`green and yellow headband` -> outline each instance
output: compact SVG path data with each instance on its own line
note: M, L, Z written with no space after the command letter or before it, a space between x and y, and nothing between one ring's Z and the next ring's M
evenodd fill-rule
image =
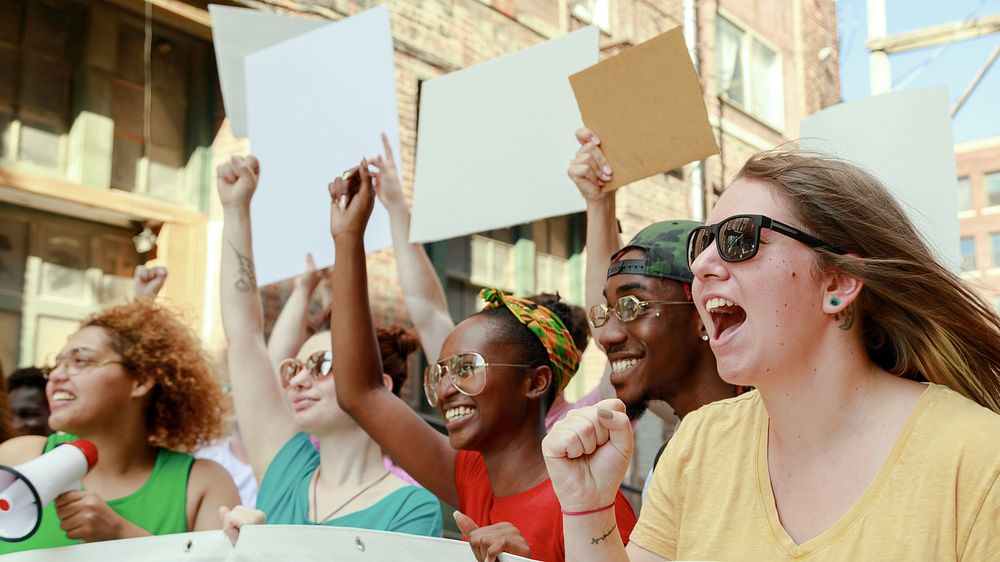
M505 295L500 289L488 288L482 290L479 295L486 303L484 310L496 308L502 305L510 311L516 319L535 334L547 351L550 366L553 372L554 385L558 393L562 392L577 370L580 360L580 352L575 345L571 335L562 320L548 308L526 299Z

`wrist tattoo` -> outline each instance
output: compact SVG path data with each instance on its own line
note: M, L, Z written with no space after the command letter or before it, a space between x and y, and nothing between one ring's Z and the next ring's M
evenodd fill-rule
M842 330L847 331L851 329L855 321L855 307L853 303L834 315L834 320L842 323L838 326Z
M592 538L592 545L597 545L607 540L611 533L615 531L617 527L617 523L602 536Z
M230 245L236 254L238 262L238 277L234 284L235 288L239 291L245 293L250 292L257 288L254 263L252 259L241 253L230 241Z

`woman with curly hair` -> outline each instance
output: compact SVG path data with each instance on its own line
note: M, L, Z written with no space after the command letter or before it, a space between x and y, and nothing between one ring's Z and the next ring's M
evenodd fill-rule
M219 507L237 505L239 498L233 482L222 467L211 461L194 459L187 453L217 437L221 431L222 397L219 384L195 334L172 313L149 299L141 299L101 311L83 322L81 329L69 337L65 346L45 370L48 381L46 391L51 410L49 425L58 432L48 437L21 436L0 445L0 465L18 465L78 437L93 441L99 452L99 463L82 479L82 490L63 493L44 509L39 530L30 539L17 543L0 543L0 553L69 545L77 543L220 528Z

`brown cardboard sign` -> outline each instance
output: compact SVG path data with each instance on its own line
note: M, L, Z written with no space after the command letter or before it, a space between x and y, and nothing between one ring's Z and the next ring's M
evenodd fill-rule
M685 44L682 29L678 27L571 76L570 81L586 126L596 134L613 170L612 181L605 184L604 189L614 190L622 186L718 153L718 146L709 121L701 89Z

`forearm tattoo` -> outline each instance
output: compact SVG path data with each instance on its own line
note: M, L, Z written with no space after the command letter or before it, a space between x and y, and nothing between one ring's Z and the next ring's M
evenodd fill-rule
M245 293L250 292L257 288L254 263L252 259L241 253L230 241L229 243L236 255L238 262L238 277L234 284L235 288L239 291Z
M842 330L847 331L851 329L855 321L855 307L853 303L844 309L834 315L834 320L842 323L838 326Z
M606 541L609 536L617 529L617 523L611 529L601 536L592 538L592 545L598 545L602 542Z

